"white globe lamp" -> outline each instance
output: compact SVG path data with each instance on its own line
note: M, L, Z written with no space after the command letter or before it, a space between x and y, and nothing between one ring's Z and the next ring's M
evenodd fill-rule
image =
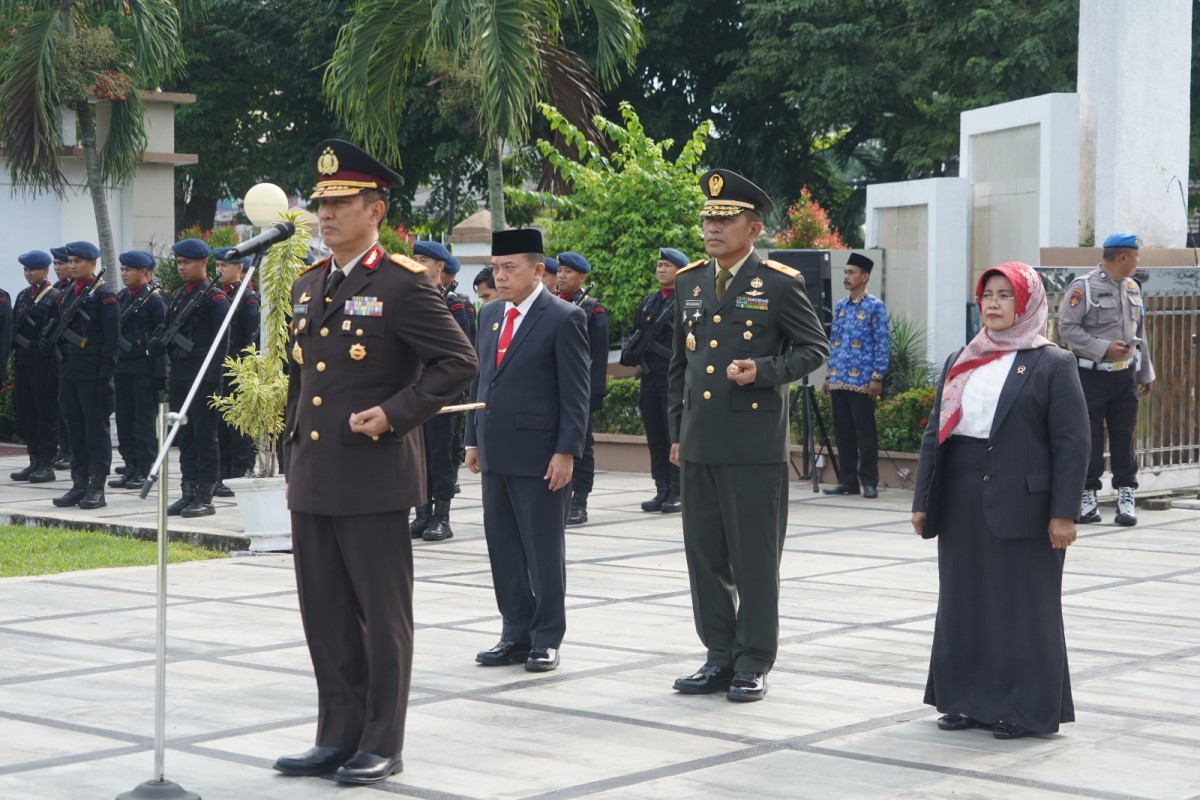
M281 220L281 215L289 209L288 195L278 186L271 183L264 182L252 186L247 192L243 201L243 210L254 226L261 228L272 226Z

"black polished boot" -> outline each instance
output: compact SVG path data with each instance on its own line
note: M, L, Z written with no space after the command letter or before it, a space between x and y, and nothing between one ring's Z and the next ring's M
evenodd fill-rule
M108 488L123 489L130 488L130 477L136 472L136 468L129 464L124 465L126 466L116 468L117 477L108 482Z
M29 481L30 477L38 468L38 460L35 456L30 455L30 462L28 466L19 470L10 473L10 480L17 482Z
M85 495L79 502L79 508L84 509L93 509L106 506L105 493L105 474L95 474L89 477L87 485L87 491Z
M147 477L146 471L139 466L126 473L125 478L125 484L124 488L128 490L140 490L144 483Z
M70 450L60 449L55 456L52 465L54 469L70 469L72 460Z
M186 508L191 505L196 495L196 482L184 481L180 484L182 493L182 497L168 506L167 512L168 516L178 516Z
M234 497L234 491L225 485L221 479L214 485L213 495L216 497L228 498L229 497Z
M422 539L425 531L432 521L432 512L433 504L430 502L416 508L414 520L409 525L411 539Z
M31 483L43 483L55 481L57 478L52 466L53 462L53 457L47 458L37 458L37 468L29 475L28 480Z
M425 541L442 541L453 537L453 532L449 523L449 514L450 500L435 500L431 519L429 524L423 532L422 537Z
M188 518L202 517L215 514L215 508L212 501L215 484L211 483L197 483L195 485L195 495L193 501L186 507L181 510L181 516Z
M587 499L588 495L585 493L575 493L572 498L566 524L570 526L583 524L588 521L587 506Z
M679 483L675 481L669 483L667 495L662 505L661 510L662 513L676 513L681 511L682 507Z
M651 499L641 503L642 510L646 512L657 512L661 511L663 504L667 497L668 491L668 484L664 482L656 482L657 494Z
M72 471L72 487L63 495L52 500L53 504L58 507L64 507L77 506L86 494L88 486L86 473L76 471Z

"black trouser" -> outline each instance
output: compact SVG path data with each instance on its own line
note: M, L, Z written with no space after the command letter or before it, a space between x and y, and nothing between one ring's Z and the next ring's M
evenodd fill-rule
M242 478L255 469L256 453L253 437L243 434L226 422L218 413L216 419L216 428L218 437L219 459L219 472L221 478Z
M593 489L595 472L593 421L593 411L589 413L583 451L582 456L574 459L573 476L571 487L574 494L589 495Z
M667 388L665 376L661 379L652 375L644 375L641 380L638 402L639 409L643 419L650 456L651 472L656 485L679 482L679 468L669 461L670 444L667 405Z
M61 407L61 400L59 404L57 427L57 450L70 456L70 437L67 426L66 417ZM54 395L56 399L60 397L60 382L56 379L54 386ZM57 367L52 365L51 369L56 371Z
M449 500L453 499L458 466L454 459L454 444L453 435L459 414L438 414L426 421L423 426L428 493L428 500Z
M1112 483L1113 488L1129 487L1134 489L1138 488L1135 438L1138 404L1135 369L1113 372L1080 369L1080 379L1087 403L1091 433L1091 454L1084 489L1097 490L1102 489L1101 476L1104 471L1104 433L1107 422L1108 446L1113 476Z
M157 454L156 422L158 401L158 393L153 389L154 378L149 375L125 374L118 373L115 377L116 417L118 440L118 450L128 470L145 473L150 469Z
M49 468L56 453L58 442L59 404L57 374L57 365L50 359L43 359L34 365L17 365L14 370L13 405L30 458L38 460Z
M834 429L840 462L839 483L844 486L855 488L860 486L878 486L878 440L874 415L875 401L868 393L834 389L830 394Z
M71 469L73 474L80 473L91 476L106 476L110 470L112 448L109 421L113 408L113 389L111 380L89 379L72 379L60 378L60 391L61 411L67 422L71 454Z
M217 412L209 407L208 398L218 390L216 381L202 383L187 413L187 424L180 427L177 439L180 449L180 468L181 480L186 482L215 483L219 480L219 449L216 427ZM169 402L171 410L179 411L191 386L190 382L170 381L169 386Z

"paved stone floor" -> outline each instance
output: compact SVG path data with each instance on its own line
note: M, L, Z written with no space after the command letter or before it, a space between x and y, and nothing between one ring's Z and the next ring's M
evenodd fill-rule
M819 496L793 485L782 589L781 652L765 702L738 706L720 696L686 697L670 691L671 682L703 661L692 623L679 517L639 512L648 482L644 475L600 474L588 524L568 532L568 631L559 671L535 677L519 668L485 669L473 664L473 653L494 643L498 629L482 533L479 484L468 479L454 509L455 539L416 547L416 655L403 773L374 788L347 789L327 780L286 778L270 770L275 755L307 749L315 732L315 688L298 616L290 558L285 555L235 558L170 567L166 775L207 800L400 796L420 797L787 798L1200 798L1200 517L1193 511L1143 512L1139 527L1088 526L1068 555L1064 603L1078 721L1057 735L1000 743L983 730L944 734L921 701L936 602L936 546L914 536L908 524L909 494L890 490L877 501ZM0 798L112 798L153 776L154 568L125 568L0 581ZM29 506L31 488L0 483L0 510L21 496ZM225 507L206 524L237 533L236 513Z

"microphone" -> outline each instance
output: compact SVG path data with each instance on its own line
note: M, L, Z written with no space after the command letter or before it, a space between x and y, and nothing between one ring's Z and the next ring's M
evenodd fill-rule
M256 236L236 246L227 256L228 260L237 260L265 249L279 242L289 238L295 233L295 226L289 222L280 222Z

